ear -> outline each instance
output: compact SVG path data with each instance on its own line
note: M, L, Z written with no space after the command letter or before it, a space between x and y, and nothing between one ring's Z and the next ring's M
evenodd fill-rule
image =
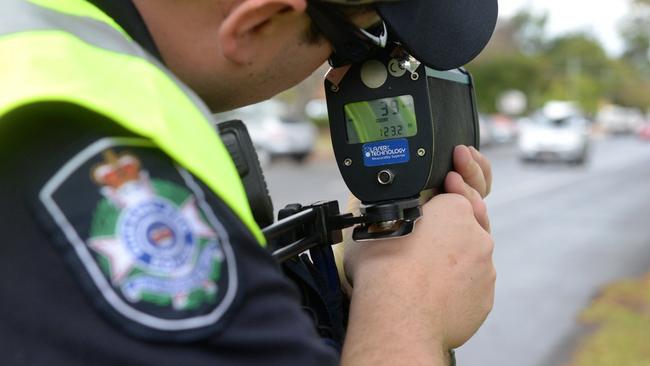
M226 16L219 30L219 39L224 57L237 64L245 64L253 60L255 56L256 36L261 34L275 16L289 11L304 12L307 5L305 0L245 0L236 7Z

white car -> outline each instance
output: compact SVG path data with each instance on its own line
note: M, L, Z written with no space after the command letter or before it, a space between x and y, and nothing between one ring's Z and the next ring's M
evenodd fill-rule
M512 119L505 116L499 115L495 115L490 120L490 129L494 142L502 144L510 143L514 142L516 138L518 133L517 126L516 122Z
M524 161L555 160L564 161L583 165L587 159L589 148L589 120L579 115L573 115L551 118L543 113L539 113L531 118L522 120L520 126L518 144L520 158Z
M480 139L480 147L482 148L487 147L493 144L494 140L490 127L490 123L487 116L480 114L479 117Z
M289 157L298 162L303 162L312 152L316 143L317 135L317 129L311 122L292 118L286 116L286 109L283 104L274 100L269 100L264 102L227 112L214 115L218 122L236 119L242 120L246 126L260 158L260 162L264 165L272 158L281 157Z
M608 105L601 108L601 109L596 117L596 119L603 129L608 132L614 134L629 134L637 132L643 125L645 121L645 117L641 111L641 110L634 108L628 108L612 105Z

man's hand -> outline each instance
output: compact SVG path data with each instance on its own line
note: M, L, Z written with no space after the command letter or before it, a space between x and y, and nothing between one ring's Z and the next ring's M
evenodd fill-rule
M423 215L411 236L363 244L347 243L345 269L354 282L350 320L343 360L372 364L400 364L408 360L408 364L430 364L444 355L448 349L459 347L475 333L491 309L493 302L495 272L492 262L493 243L489 234L478 223L468 199L456 194L443 194L435 197L423 206Z
M483 199L491 192L492 177L491 165L485 157L473 147L457 146L454 151L454 165L455 171L448 174L443 185L447 193L453 193L463 195L472 205L477 220L485 230L490 231L490 225L487 213L487 208Z
M349 329L343 356L344 364L444 364L447 350L462 345L475 333L491 309L493 303L495 272L492 262L493 243L489 233L489 223L483 197L489 193L491 184L491 170L489 162L477 151L458 146L454 153L454 165L457 172L450 173L445 182L445 190L449 193L436 196L423 206L423 215L411 236L363 244L348 242L345 249L345 272L354 283Z

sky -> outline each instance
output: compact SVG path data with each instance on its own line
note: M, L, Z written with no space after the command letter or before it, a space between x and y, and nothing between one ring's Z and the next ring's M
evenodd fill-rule
M500 15L507 17L512 15L522 8L531 8L536 12L548 11L549 17L548 31L551 36L575 30L587 30L601 40L609 53L618 55L622 49L622 43L618 34L618 23L625 15L629 8L627 0L499 0Z

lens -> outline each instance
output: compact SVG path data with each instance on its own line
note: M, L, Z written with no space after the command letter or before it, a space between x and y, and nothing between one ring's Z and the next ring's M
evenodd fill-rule
M388 185L392 183L394 179L394 174L392 171L388 170L383 170L378 173L378 174L377 178L379 183L383 185Z

